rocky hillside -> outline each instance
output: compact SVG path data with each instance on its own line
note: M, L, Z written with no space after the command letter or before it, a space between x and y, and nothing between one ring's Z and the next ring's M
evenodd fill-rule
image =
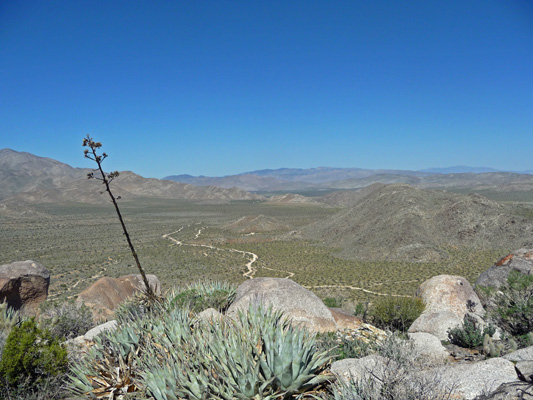
M8 149L0 149L0 200L4 199L18 193L54 188L72 180L83 178L89 170L79 169L49 158L39 157L23 152L18 152Z
M342 199L349 207L323 220L304 227L300 232L300 237L319 241L325 244L341 248L341 256L369 259L401 259L415 261L426 261L437 260L447 256L447 251L450 247L465 248L516 248L533 246L533 221L517 214L516 208L489 200L479 195L462 195L441 191L424 190L401 184L392 185L375 185L360 192L354 192L348 200Z
M34 204L38 203L61 202L102 203L102 197L100 193L102 189L100 182L95 180L87 180L87 173L92 170L86 169L74 168L66 164L50 159L3 148L0 152L0 203L6 206L24 203ZM120 176L113 182L114 195L120 196L125 200L133 199L137 197L150 197L204 201L257 200L263 197L235 188L230 189L215 187L199 187L176 182L144 178L130 171L120 172Z

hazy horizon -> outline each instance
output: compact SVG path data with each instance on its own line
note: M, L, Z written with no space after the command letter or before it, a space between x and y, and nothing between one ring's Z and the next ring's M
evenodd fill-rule
M459 1L365 2L361 1L319 2L170 2L158 3L118 1L110 3L74 1L32 1L0 3L0 121L0 147L52 158L76 167L92 167L83 157L82 138L88 133L103 144L109 170L131 170L143 176L161 178L168 175L223 176L262 169L327 167L417 170L455 166L477 166L509 171L533 170L530 153L533 138L533 3L520 1Z

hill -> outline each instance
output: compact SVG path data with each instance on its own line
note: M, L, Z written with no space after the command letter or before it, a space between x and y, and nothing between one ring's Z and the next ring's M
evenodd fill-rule
M93 170L87 169L74 168L58 161L8 149L2 149L0 153L0 201L5 207L18 206L22 203L28 204L58 202L100 203L103 201L100 192L102 188L100 182L96 180L87 180L87 173ZM113 183L114 194L127 201L139 197L148 197L202 201L259 200L263 197L235 188L230 189L215 187L196 187L192 185L156 179L144 178L130 171L123 171Z
M352 193L351 204L345 209L323 220L316 222L301 229L298 236L305 239L317 240L324 244L342 249L340 255L349 258L372 259L388 259L416 261L435 261L446 257L450 248L482 249L487 248L510 249L533 246L533 221L520 214L516 207L496 202L475 194L463 195L442 191L424 190L401 184L392 185L375 185L364 191Z

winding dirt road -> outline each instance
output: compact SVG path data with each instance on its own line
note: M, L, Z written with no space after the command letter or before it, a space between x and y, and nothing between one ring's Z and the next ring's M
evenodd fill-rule
M182 231L184 227L182 227L178 230L167 234L163 234L162 237L168 239L172 241L178 245L183 246L181 245L196 247L202 247L214 250L228 251L242 254L243 256L247 256L251 257L249 262L245 266L246 270L242 276L248 279L253 279L257 269L253 268L253 264L258 260L258 256L254 253L230 248L219 248L211 245L190 243L184 243L181 241L170 236L178 233ZM195 240L198 239L202 231L205 227L199 229L194 238Z
M167 234L163 234L162 238L168 239L181 246L183 245L197 247L204 247L210 249L240 253L244 256L250 256L250 261L245 266L246 270L242 276L248 279L252 279L257 271L258 270L252 266L258 260L258 256L254 253L230 248L219 248L211 245L191 243L185 243L171 236L182 231L186 227L182 227L178 230ZM411 297L406 295L401 295L382 293L355 286L347 285L317 285L315 286L303 286L308 289L323 288L342 288L361 291L363 292L380 296L403 297ZM284 271L266 267L261 267L272 271L288 273L287 278L292 278L295 274L294 272ZM199 238L205 227L201 227L196 234L194 238L195 240ZM383 284L383 282L375 284Z
M308 289L319 288L347 288L347 289L363 291L363 292L380 296L401 297L410 297L412 296L402 295L390 294L377 292L362 288L348 285L318 285L314 286L303 286Z

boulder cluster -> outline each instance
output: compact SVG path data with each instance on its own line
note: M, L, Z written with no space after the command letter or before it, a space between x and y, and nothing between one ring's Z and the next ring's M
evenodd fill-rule
M439 275L427 280L418 288L417 295L425 302L425 310L410 326L406 343L415 363L410 365L408 369L391 358L379 355L372 355L356 359L343 359L332 363L331 371L340 381L366 380L371 379L382 383L402 376L408 382L439 382L442 388L453 388L454 398L486 400L491 399L533 399L533 346L513 351L500 357L477 357L473 351L470 357L458 356L461 351L447 344L450 330L462 325L466 316L481 327L487 327L487 313L480 299L468 281L461 276ZM343 310L329 308L314 294L290 279L276 278L257 278L247 280L239 286L234 300L223 316L212 308L199 313L197 317L213 320L219 318L234 318L241 311L246 312L250 304L258 302L271 305L275 309L281 310L292 323L317 333L334 332L340 337L356 339L370 342L383 341L391 334L366 323ZM36 313L40 303L47 299L50 275L43 266L33 261L29 260L0 266L0 302L5 302L11 307L31 315ZM94 321L105 322L73 341L79 345L89 343L102 331L115 328L117 324L113 319L114 310L121 302L144 289L144 284L139 275L128 275L117 278L102 278L78 295L77 301L92 309ZM475 285L499 288L506 283L511 270L526 275L533 275L533 250L520 249L502 258L480 276ZM156 276L148 275L149 283L156 294L161 293L161 284ZM502 332L497 330L493 340L500 340Z

